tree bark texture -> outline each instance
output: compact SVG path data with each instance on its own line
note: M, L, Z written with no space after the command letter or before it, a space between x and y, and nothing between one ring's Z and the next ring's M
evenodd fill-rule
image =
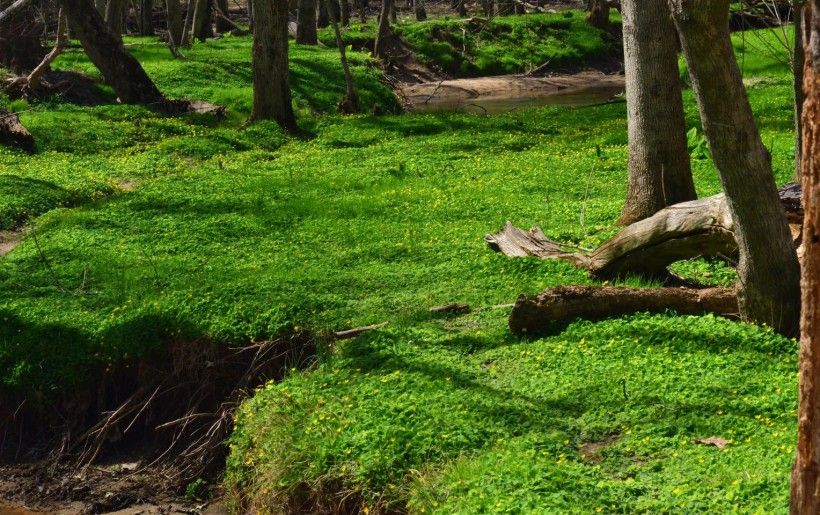
M678 67L677 46L674 26L665 0L622 0L623 35L628 121L628 189L626 201L618 222L624 226L648 217L667 206L697 198L691 171Z
M35 152L35 142L33 137L25 127L21 123L17 114L5 110L0 107L0 144L23 150L30 153Z
M191 32L194 37L203 42L208 38L213 37L211 14L211 0L190 0L195 2Z
M136 103L156 106L162 104L165 99L136 59L125 50L119 37L108 31L102 18L96 10L91 0L60 0L60 4L67 17L68 23L73 29L89 58L100 71L107 82L113 89L123 103Z
M803 70L805 58L805 53L803 41L802 20L802 16L804 0L795 0L792 2L793 12L793 19L795 30L792 58L794 106L795 141L795 181L800 183L802 175L801 159L802 149L802 109L805 96L803 89Z
M803 152L802 156L804 217L803 232L804 244L801 276L802 296L802 312L800 324L798 427L797 453L792 473L790 512L795 515L812 515L820 512L820 20L817 15L820 11L820 0L811 0L804 10L803 34L806 51L804 70L804 91L806 95L803 111Z
M329 15L327 7L324 2L320 0L318 1L317 22L317 28L326 28L330 23L329 19Z
M228 0L215 0L215 7L220 11L215 18L216 32L221 34L226 33L234 29L236 26L227 19L229 7Z
M105 12L105 21L108 27L108 30L120 40L124 29L124 22L125 12L127 5L127 0L108 0Z
M289 131L294 132L298 130L292 106L289 79L288 54L288 7L287 2L264 0L252 0L254 15L253 38L253 103L251 120L275 120L280 126Z
M671 310L681 314L698 314L713 313L723 316L736 317L738 313L736 293L730 288L691 289L687 288L638 288L583 286L563 286L549 289L535 296L520 296L516 302L509 319L509 326L512 332L519 335L535 335L546 332L558 325L580 318L594 320L643 312L657 313Z
M743 319L769 325L785 334L796 334L799 326L800 300L800 271L782 206L779 201L768 152L762 144L732 48L728 25L729 0L668 0L683 47L707 140L714 159L736 228L735 234L739 248L739 306Z
M169 43L175 48L182 46L183 21L180 0L166 0L166 13L167 19Z
M309 45L318 45L317 28L317 4L316 0L299 0L297 15L297 29L296 42L300 44Z
M587 22L594 27L603 30L608 31L611 27L609 16L609 5L608 0L590 0L589 5L589 13L587 16Z
M141 18L140 27L140 35L145 36L150 36L154 35L153 8L154 0L141 0L140 5L140 20Z

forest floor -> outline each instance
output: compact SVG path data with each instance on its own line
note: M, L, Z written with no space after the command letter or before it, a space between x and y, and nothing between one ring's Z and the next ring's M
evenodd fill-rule
M105 410L115 410L123 397L110 390L98 396L93 385L129 383L134 368L175 362L167 348L187 349L192 356L299 334L318 349L316 361L304 368L293 359L282 371L285 380L261 383L240 409L223 484L234 507L405 510L416 512L559 511L585 512L785 511L794 436L796 344L766 329L715 318L639 315L595 323L577 322L555 335L532 341L514 338L506 328L507 306L518 295L561 284L587 284L591 280L565 263L506 258L488 250L482 238L509 220L520 226L541 225L550 238L590 248L612 235L626 189L626 113L623 102L584 107L537 106L490 116L462 113L396 114L400 105L377 68L363 53L353 52L354 73L368 114L347 117L331 114L344 89L337 54L330 48L291 47L294 100L306 138L289 137L271 123L244 125L251 103L250 39L230 37L196 45L178 62L155 39L130 39L130 47L165 94L226 105L227 121L204 116L165 117L137 106L108 103L86 107L57 99L44 102L7 101L38 140L35 156L0 148L0 230L15 231L0 264L0 410L3 420L34 403L55 418L71 413L66 398L78 402L100 397ZM775 38L767 32L735 39L759 126L780 184L792 176L791 87L787 67L754 38ZM693 169L700 195L716 194L720 186L703 140L691 91L684 93ZM678 274L709 284L730 284L735 274L722 263L697 260L676 265ZM488 58L514 64L511 74L542 64L516 52L482 47ZM179 485L201 504L218 489L211 476ZM96 75L82 54L72 49L58 60L58 68ZM389 324L356 339L334 342L330 332L384 322ZM453 302L469 304L471 312L443 316L429 309ZM0 454L15 450L17 440L2 437ZM474 56L465 70L493 68ZM137 424L152 430L158 423L149 416ZM719 437L725 446L709 445L708 437ZM9 497L26 493L18 482Z

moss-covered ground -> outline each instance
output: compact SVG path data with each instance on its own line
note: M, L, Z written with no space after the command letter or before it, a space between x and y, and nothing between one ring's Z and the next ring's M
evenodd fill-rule
M506 330L507 309L493 307L552 285L589 282L582 273L563 263L508 258L489 252L481 237L509 220L521 227L539 223L550 237L590 248L611 235L625 194L626 124L624 103L593 107L524 109L497 116L454 114L341 117L330 113L344 91L334 51L292 46L294 98L308 138L287 137L274 124L243 125L250 103L250 40L230 37L194 47L186 61L174 61L162 45L146 38L128 41L164 93L226 104L232 114L223 123L204 117L163 117L136 106L9 102L38 140L39 153L31 156L0 148L0 227L28 226L23 243L0 260L0 389L48 394L84 382L93 369L183 338L199 342L240 343L303 330L320 331L390 321L387 327L327 350L316 367L263 388L240 409L225 483L235 499L267 512L315 493L325 501L349 495L369 509L391 508L422 512L784 512L795 436L796 343L761 328L709 317L637 316L595 323L576 322L560 333L534 341L514 339ZM791 87L787 67L749 39L742 50L751 101L780 184L792 177ZM716 173L701 144L693 95L685 92L695 178L701 196L720 191ZM391 95L363 54L354 54L356 75L368 107L396 108ZM677 266L680 273L707 282L729 284L733 273L719 263L693 262ZM429 307L458 301L483 309L457 317L433 318ZM61 68L92 70L74 50L58 61ZM729 442L723 450L695 442L713 435Z

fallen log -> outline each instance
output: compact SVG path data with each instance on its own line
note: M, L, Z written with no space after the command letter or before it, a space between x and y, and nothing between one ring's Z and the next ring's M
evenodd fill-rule
M500 232L486 235L485 240L492 249L511 257L536 256L545 259L561 259L588 271L593 278L605 280L634 276L665 280L671 276L666 267L677 261L702 257L734 257L737 253L737 245L734 236L734 224L724 194L668 206L651 217L630 225L591 252L570 252L566 246L548 239L537 225L528 232L515 227L509 222ZM801 191L800 185L790 184L780 189L780 198L790 224L798 224L802 222ZM794 230L796 244L799 244L799 230Z
M699 314L712 313L727 317L738 317L737 293L731 288L692 289L688 288L640 288L579 286L561 286L548 289L535 296L520 296L514 306L509 319L509 326L512 332L519 335L535 335L546 332L579 318L593 320L645 312L655 313L671 310L681 314Z
M33 136L28 131L21 123L18 115L0 108L0 144L23 150L30 153L35 152L35 144Z

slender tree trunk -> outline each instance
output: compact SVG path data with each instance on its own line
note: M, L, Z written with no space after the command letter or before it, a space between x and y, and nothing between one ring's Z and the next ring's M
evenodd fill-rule
M59 9L57 17L58 23L56 35L57 39L55 46L52 51L48 54L38 66L34 68L26 78L27 86L30 89L36 89L39 85L41 79L45 72L49 70L51 64L57 56L61 54L69 42L68 37L67 19L62 9Z
M288 2L265 0L251 0L253 4L254 18L253 43L253 103L251 120L274 120L287 131L296 132L298 128L292 106L289 78L288 51Z
M182 45L183 22L182 17L180 0L166 0L166 10L169 42L175 50Z
M113 89L123 103L137 103L149 105L158 105L166 100L145 72L140 64L123 46L120 38L108 31L102 18L94 7L92 0L60 0L60 4L66 15L69 25L74 28L75 35L80 41L88 57L100 71L107 82Z
M359 18L361 23L367 23L367 9L369 5L369 0L356 0L356 6L358 10L359 14Z
M813 515L820 512L820 195L820 97L820 49L816 44L820 39L820 21L815 16L820 10L820 0L810 0L804 11L804 24L801 32L807 51L804 69L805 104L803 110L803 153L802 166L804 218L803 228L802 287L802 305L799 371L798 437L796 458L792 474L790 512L794 515Z
M154 36L153 9L153 0L141 0L140 5L140 13L141 17L140 28L140 35L145 36Z
M648 217L669 205L697 198L691 172L679 75L675 31L666 0L623 0L622 7L624 55L628 120L629 159L628 165L629 179L627 198L618 222L624 226Z
M425 3L424 0L415 0L414 9L415 16L417 21L424 21L427 19L427 15L425 7Z
M389 14L390 22L395 25L397 22L397 11L396 0L392 0L390 5L390 9Z
M194 37L203 42L208 38L213 36L211 13L211 0L191 0L196 2L195 5L193 18L192 33Z
M802 15L804 0L794 0L792 3L795 33L792 60L794 101L795 143L795 181L799 182L802 176L801 165L802 143L802 109L805 95L803 91L803 70L805 58L805 53L802 34Z
M785 335L797 333L800 312L799 279L800 271L782 206L779 201L768 152L761 141L733 51L728 26L729 0L669 0L688 66L704 129L735 223L740 258L737 269L739 280L739 309L744 319L769 325Z
M451 8L461 17L465 17L467 14L465 3L465 0L451 0Z
M181 39L181 46L188 48L192 45L193 39L192 28L196 3L199 0L187 0L186 13Z
M120 39L124 29L124 21L125 11L127 4L127 0L108 0L105 13L105 21L108 27L109 31L119 39Z
M335 37L343 69L346 86L346 93L339 105L339 110L344 113L349 114L356 113L360 111L359 103L359 99L348 63L345 46L338 23L330 8L331 18L331 23L333 27ZM319 0L325 2L329 0Z
M609 5L608 0L590 0L589 5L589 13L587 17L587 22L594 27L607 31L611 28L609 17Z
M340 10L340 21L341 25L347 27L350 23L350 4L349 0L339 0Z
M297 16L297 27L296 42L300 44L311 45L318 45L317 30L317 5L316 0L299 0Z
M389 14L394 0L382 0L382 5L379 17L377 34L375 39L373 56L378 57L384 57L387 50L387 40L391 35L391 31L389 21Z

